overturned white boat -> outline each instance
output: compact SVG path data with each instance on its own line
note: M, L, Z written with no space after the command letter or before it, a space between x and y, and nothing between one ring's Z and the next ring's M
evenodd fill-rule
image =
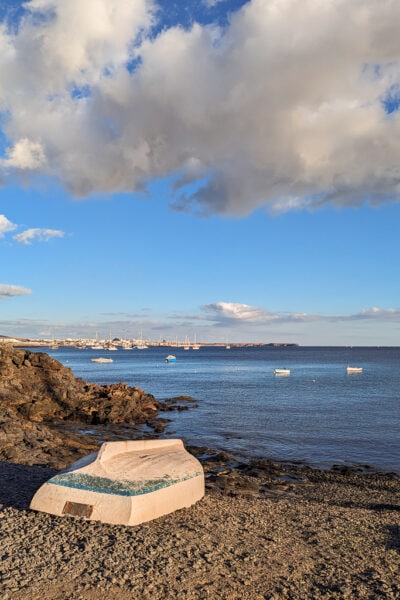
M104 443L99 451L81 459L43 484L35 494L30 505L31 509L60 516L64 515L77 516L112 524L137 525L193 504L204 496L204 473L200 462L185 450L183 443L180 439L165 440L121 441Z

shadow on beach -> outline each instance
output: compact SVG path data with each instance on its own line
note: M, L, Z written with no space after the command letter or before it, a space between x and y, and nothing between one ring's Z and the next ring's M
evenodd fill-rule
M387 534L388 538L387 544L386 546L388 550L391 549L398 550L396 551L400 552L400 525L394 525L392 526L387 526L386 529Z
M28 510L31 499L38 488L46 481L59 472L55 469L39 466L31 466L4 462L0 462L0 478L1 482L0 493L0 504L6 507L12 507L19 510Z

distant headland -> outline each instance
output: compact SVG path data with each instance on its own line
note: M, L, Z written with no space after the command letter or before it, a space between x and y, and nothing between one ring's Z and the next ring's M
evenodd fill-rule
M115 337L111 339L87 338L50 338L36 339L20 337L15 337L0 335L0 343L6 343L18 347L49 347L55 349L59 347L76 347L81 349L88 348L100 349L101 348L112 348L116 349L120 347L125 349L159 347L178 347L198 349L201 347L224 347L228 348L251 347L298 347L299 343L277 342L217 342L196 342L180 341L176 339L173 341L164 339L156 341L148 339L138 338L119 338Z

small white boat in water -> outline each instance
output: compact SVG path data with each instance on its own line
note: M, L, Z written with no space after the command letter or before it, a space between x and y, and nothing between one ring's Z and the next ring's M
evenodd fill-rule
M164 361L169 363L170 362L176 362L176 356L172 355L169 355L165 357Z
M355 367L347 366L346 370L348 374L349 373L361 373L363 370L363 368L359 367Z
M31 509L61 516L74 516L111 524L136 525L192 505L204 496L204 473L201 465L197 459L186 451L182 441L178 439L164 440L122 441L104 443L99 452L81 459L43 484L35 494L30 505Z
M290 369L284 368L278 368L273 370L275 375L281 375L279 376L286 375L290 375L291 372Z
M92 358L91 360L92 362L101 363L112 363L114 359L102 357L97 357L99 358Z

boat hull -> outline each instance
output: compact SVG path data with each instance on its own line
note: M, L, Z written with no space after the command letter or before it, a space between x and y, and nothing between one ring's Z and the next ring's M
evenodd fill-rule
M84 458L73 464L68 470L57 475L41 486L32 499L30 509L61 516L77 516L112 524L137 525L193 504L204 496L204 474L200 462L185 450L181 440L148 440L142 441L109 442L104 444L99 452Z

